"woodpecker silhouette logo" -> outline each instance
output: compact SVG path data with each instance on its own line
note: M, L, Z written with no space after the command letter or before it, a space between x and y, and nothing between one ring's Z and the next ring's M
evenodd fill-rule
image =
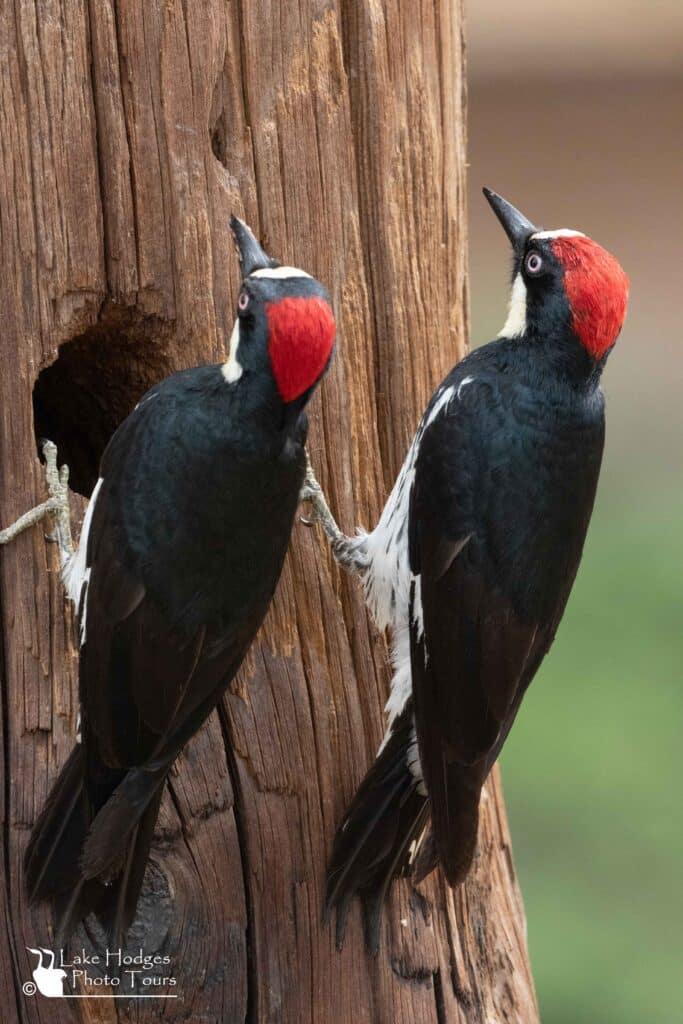
M50 998L60 998L64 996L63 987L63 980L67 976L66 971L61 968L55 967L55 953L50 949L26 947L29 952L35 954L38 958L37 967L32 971L33 982L26 982L23 986L23 990L26 995L34 995L37 989L41 995ZM44 955L50 958L48 967L44 965Z

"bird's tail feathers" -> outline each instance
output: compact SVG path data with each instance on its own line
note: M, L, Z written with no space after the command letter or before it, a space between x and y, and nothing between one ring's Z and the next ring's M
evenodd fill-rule
M416 865L416 877L421 879L428 871L438 860L448 883L453 889L462 883L470 871L475 854L477 841L481 790L487 773L485 764L465 765L441 761L438 783L443 794L431 801L431 820L433 843L427 844L421 852Z
M90 826L91 819L84 787L84 757L82 747L78 744L70 755L49 795L32 831L24 856L24 872L25 884L30 903L52 898L62 891L72 890L80 879L79 862L82 844Z
M128 837L121 870L106 888L106 896L101 900L96 912L109 938L109 942L112 947L120 947L125 940L125 936L134 918L141 890L164 787L160 786L153 795L148 805Z
M83 845L80 860L81 875L86 879L101 877L107 878L124 870L128 852L134 840L133 833L139 830L142 820L151 804L161 791L168 771L168 762L158 766L141 766L130 769L95 816Z
M425 827L428 814L428 801L414 768L415 738L411 700L393 724L389 736L361 784L335 837L327 878L326 914L336 910L336 940L338 948L342 947L348 911L354 895L359 895L363 901L367 944L374 954L378 951L382 910L391 880L408 868L411 843L419 838Z
M48 898L53 905L57 922L57 941L64 943L82 919L94 912L107 932L111 945L122 944L135 914L163 790L167 767L152 770L134 769L127 773L97 814L93 812L85 790L83 748L79 745L74 748L58 778L34 827L24 858L25 883L31 904Z

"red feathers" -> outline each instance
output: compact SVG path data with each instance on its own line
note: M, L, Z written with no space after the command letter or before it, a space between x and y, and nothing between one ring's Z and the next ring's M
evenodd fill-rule
M288 402L297 398L316 382L324 370L332 350L335 334L335 323L333 314L328 304L319 297L306 298L295 297L265 304L269 330L269 353L274 376L283 401Z
M582 236L556 237L552 243L553 252L565 269L565 288L573 316L573 329L587 351L596 359L600 359L614 343L621 329L625 317L630 282L617 260L609 253L590 239Z

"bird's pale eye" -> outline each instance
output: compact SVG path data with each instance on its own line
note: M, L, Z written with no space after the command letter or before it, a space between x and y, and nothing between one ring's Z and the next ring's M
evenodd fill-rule
M536 251L531 251L526 255L525 266L526 272L531 276L538 276L543 271L544 263L542 256Z
M250 298L246 291L241 291L239 295L237 304L240 312L245 312L249 306Z

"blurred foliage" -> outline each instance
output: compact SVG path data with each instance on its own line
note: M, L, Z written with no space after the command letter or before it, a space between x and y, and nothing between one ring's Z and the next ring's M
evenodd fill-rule
M681 821L680 748L683 717L683 623L681 594L683 570L683 485L641 478L625 493L608 458L581 567L556 643L531 687L503 755L503 773L516 862L526 906L531 957L544 1024L675 1024L683 1021L683 999L681 992L683 827ZM619 479L629 479L626 462L621 462Z

